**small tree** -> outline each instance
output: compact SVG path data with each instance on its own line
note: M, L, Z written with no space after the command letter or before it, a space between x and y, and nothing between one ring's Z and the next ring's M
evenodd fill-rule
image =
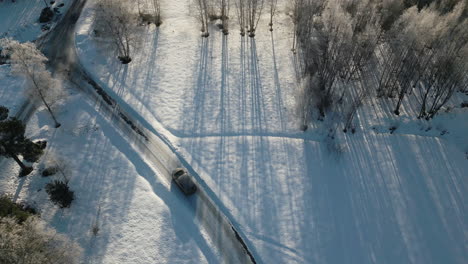
M196 0L197 6L199 13L199 17L198 17L201 24L201 27L202 37L208 37L209 35L209 24L208 26L210 13L211 6L211 2L208 0Z
M71 203L74 199L74 192L70 190L68 184L61 181L55 180L54 182L50 183L47 184L45 188L47 193L48 193L50 198L53 203L59 205L60 208L66 208L70 207Z
M161 5L159 0L152 0L153 12L153 14L155 18L155 24L158 28L162 23L161 12Z
M245 36L246 20L246 5L245 0L235 0L235 5L236 9L235 9L237 14L239 27L240 27L240 32L241 36Z
M264 0L247 0L247 21L248 27L249 37L255 37L255 32L262 13L264 6Z
M9 39L0 39L0 45L5 50L11 64L13 73L17 75L25 77L29 81L31 89L31 93L34 97L38 97L43 103L45 105L53 120L56 128L60 127L61 125L57 120L51 106L50 102L54 101L59 93L58 87L45 65L48 60L37 48L34 43L26 42L28 43L20 43L17 41Z
M270 31L273 31L273 20L277 10L277 6L278 0L268 0L269 2L269 12L270 20L269 24L270 28Z
M6 157L13 158L21 168L20 176L26 176L33 170L32 167L27 166L19 159L18 155L22 155L25 160L29 162L35 162L39 159L43 152L41 145L33 142L29 139L24 136L25 130L25 125L19 120L15 118L11 118L0 121L0 156L4 156Z
M137 22L138 19L136 15L132 13L130 9L131 5L125 1L100 0L97 6L96 17L96 25L98 31L103 33L111 39L117 49L118 54L118 58L123 64L127 64L131 62L131 49L136 45L137 39L135 35Z

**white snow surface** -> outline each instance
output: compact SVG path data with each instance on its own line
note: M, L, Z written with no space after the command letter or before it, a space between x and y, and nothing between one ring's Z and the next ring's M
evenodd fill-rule
M175 146L226 206L247 238L258 263L464 263L468 257L467 173L468 169L468 108L458 108L458 102L468 97L458 92L452 111L442 112L433 121L417 120L409 104L405 103L399 118L390 113L394 102L382 100L368 100L358 112L356 120L357 134L343 134L339 128L334 141L326 138L328 123L314 122L307 133L300 132L294 102L297 88L294 57L291 53L292 39L291 23L285 1L281 3L273 33L269 33L267 16L260 21L255 39L241 38L233 21L230 26L231 33L226 37L213 25L209 39L201 38L193 2L164 0L163 5L163 25L157 30L153 25L140 27L142 42L133 52L133 61L128 65L120 64L109 45L93 35L93 0L89 2L77 26L76 43L81 62L90 74L126 107L132 109L153 128L165 127L161 131ZM391 126L398 127L394 134L389 131Z
M174 184L157 176L159 172L147 161L142 159L129 139L118 132L114 119L99 114L101 103L91 102L74 90L67 90L69 94L67 99L59 103L58 118L63 125L58 129L53 128L53 122L44 107L40 107L28 122L27 135L33 140L48 140L48 146L39 163L34 165L35 171L25 178L18 178L19 168L13 160L1 159L0 194L9 194L17 201L25 201L39 210L41 218L62 233L77 241L84 249L82 263L209 263L218 262L220 257L195 219L195 211L190 207L187 199ZM44 188L46 184L54 180L65 180L61 174L45 178L40 175L43 168L58 164L66 164L63 168L71 189L75 194L75 199L70 208L60 209L50 202ZM6 97L1 96L0 105L13 106ZM14 97L21 98L20 90L15 90ZM91 232L95 225L99 230L96 236ZM8 79L0 78L2 84Z
M24 81L20 78L16 77L11 74L9 65L0 65L0 95L1 105L2 105L10 109L10 115L15 115L20 108L22 103L25 98L24 96L25 92Z
M36 39L48 30L42 30L42 26L46 25L52 28L55 24L67 10L72 1L68 0L56 0L54 4L50 7L57 7L59 12L57 13L52 21L48 23L39 23L39 19L42 9L45 7L44 0L18 0L14 2L10 0L3 0L0 4L0 38L7 37L13 38L21 42L32 41ZM63 3L63 8L58 6ZM45 1L48 3L51 1Z
M294 104L297 88L294 58L291 53L291 23L285 3L281 4L272 35L268 30L268 18L261 19L256 39L240 38L235 22L230 25L231 34L226 37L213 25L209 39L201 38L194 5L187 0L163 0L163 25L157 30L153 25L140 27L143 42L133 53L133 60L128 66L122 66L105 42L94 37L92 25L94 0L89 0L77 25L76 46L82 63L90 74L126 107L135 111L140 119L169 139L210 187L234 217L235 224L245 235L258 263L464 263L468 257L467 173L468 169L468 109L456 107L440 114L433 121L416 120L408 103L403 106L400 118L390 114L391 101L370 100L358 111L356 135L338 132L333 142L326 138L328 124L314 123L307 133L300 132ZM0 159L0 193L11 193L16 200L33 201L40 210L42 218L63 233L78 241L85 249L83 263L219 263L223 252L213 246L200 224L194 221L194 210L173 184L158 175L158 169L141 155L127 138L121 135L113 120L100 114L100 106L71 90L70 98L58 105L61 128L54 130L48 113L41 107L28 124L28 135L35 139L46 139L49 143L46 153L29 177L18 179L18 166L12 160ZM70 186L77 196L70 209L61 210L50 203L44 190L44 184L60 177L40 178L39 172L53 156L66 160L71 173ZM9 0L0 4L0 34L30 41L40 34L40 27L5 15ZM0 105L8 105L14 114L23 100L23 81L9 75L8 66L0 66ZM35 4L24 16L34 22L40 14L39 0L17 2L17 7ZM453 107L468 97L458 93ZM93 237L91 229L97 223L99 234ZM393 134L389 133L390 126L398 127Z

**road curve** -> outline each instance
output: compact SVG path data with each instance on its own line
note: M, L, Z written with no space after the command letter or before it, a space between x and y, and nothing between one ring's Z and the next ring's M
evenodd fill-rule
M192 175L198 188L197 193L186 199L191 206L195 208L197 220L209 235L212 242L218 249L225 263L257 263L251 245L243 239L243 235L235 226L233 217L216 196L190 165L176 150L168 140L147 123L143 125L138 122L139 118L134 116L136 112L125 112L119 102L106 92L106 87L93 80L80 63L76 52L74 40L75 25L87 0L75 0L59 24L49 33L37 41L38 45L49 59L49 66L53 74L65 76L92 100L99 101L101 113L112 117L117 123L122 132L129 140L133 140L135 144L147 159L153 161L155 166L166 180L171 181L170 173L175 167L184 166Z

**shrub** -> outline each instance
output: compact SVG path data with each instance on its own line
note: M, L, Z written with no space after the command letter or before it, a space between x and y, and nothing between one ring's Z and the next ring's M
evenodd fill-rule
M49 194L49 197L53 203L58 205L61 208L68 208L73 200L74 200L74 192L69 189L68 184L64 183L65 182L55 180L54 182L50 183L47 184L45 188L47 193Z
M9 109L3 106L0 106L0 121L2 121L8 118L9 110Z
M40 23L46 23L52 20L54 13L50 7L45 7L41 12L39 20Z
M18 223L22 223L28 219L32 215L36 214L36 210L24 204L21 204L13 202L10 197L6 195L2 195L1 197L0 195L0 217L14 217Z
M31 140L27 139L26 138L24 145L24 150L22 154L22 155L24 159L25 160L29 162L37 162L42 155L44 150L46 146L46 141L32 142Z
M141 22L141 24L148 24L148 25L152 23L154 24L158 27L162 24L161 17L156 15L150 14L141 13L139 18Z
M45 168L42 172L42 175L43 177L47 177L53 175L54 175L59 171L58 167L47 167L49 168Z
M45 223L37 217L32 216L28 218L24 223L20 224L15 221L15 219L10 217L0 218L0 243L2 250L0 254L0 263L28 263L32 264L53 263L65 263L70 264L79 263L79 257L82 251L81 247L71 241L63 235L56 232L54 229L47 227Z

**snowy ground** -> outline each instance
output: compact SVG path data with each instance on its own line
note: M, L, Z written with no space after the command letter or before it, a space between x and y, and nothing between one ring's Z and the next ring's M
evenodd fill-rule
M7 106L10 110L10 114L16 114L20 108L22 103L24 99L24 91L25 93L24 81L20 78L14 76L10 74L10 67L6 65L0 65L0 81L1 79L0 86L0 105Z
M466 172L468 168L468 119L467 108L455 108L430 122L414 120L408 105L404 105L401 117L381 114L380 108L391 107L389 102L368 101L358 113L356 135L338 133L334 142L326 139L326 124L314 123L308 133L300 133L295 114L294 98L297 87L291 47L290 20L282 6L272 35L267 29L267 20L261 20L256 40L239 37L236 24L231 24L231 34L225 39L214 26L208 39L201 39L194 8L188 1L163 1L163 25L159 31L152 26L141 28L144 40L128 66L122 66L104 43L95 39L92 33L92 5L94 1L90 0L78 24L76 42L82 64L114 95L124 101L154 128L164 127L164 133L226 206L247 238L259 263L463 263L467 258L468 225ZM70 209L61 211L48 202L43 187L49 180L33 174L22 181L17 178L17 165L8 160L2 168L0 192L10 192L20 199L36 201L44 218L59 230L78 240L85 249L85 263L180 263L219 262L218 254L198 223L191 221L194 213L174 186L159 176L151 161L143 160L128 141L119 134L108 118L99 114L99 107L76 94L63 106L59 116L64 127L57 130L48 127L52 124L43 108L31 120L28 133L35 139L49 139L50 147L43 161L55 154L69 159L74 172L70 184L78 197ZM15 79L0 77L3 86L11 88L1 90L0 102L14 107ZM91 228L96 221L100 228L98 237L91 236ZM456 105L467 97L459 93ZM388 130L392 125L398 128L392 135ZM5 68L0 66L0 76L6 74Z
M70 98L60 104L58 117L63 126L59 129L54 129L47 111L41 107L28 123L27 135L34 140L48 140L47 150L31 175L24 178L18 178L18 167L14 161L1 159L2 171L0 175L0 193L9 193L17 200L32 203L39 211L42 219L49 223L59 231L68 235L79 243L85 250L83 263L217 263L220 257L195 219L195 213L179 190L170 181L161 181L157 171L147 161L142 160L129 139L116 132L120 129L115 126L115 120L99 114L101 104L92 102L71 90ZM76 197L72 204L71 208L62 210L50 203L44 189L45 184L53 180L64 180L61 175L45 178L40 176L41 169L48 164L53 165L58 163L66 164L65 174ZM92 228L96 225L100 228L97 236L92 235ZM8 98L1 96L0 103L10 105ZM6 79L0 78L2 84ZM19 93L11 95L18 97Z
M260 263L463 263L467 258L468 225L466 172L468 168L468 117L467 108L455 108L447 113L442 113L431 122L416 120L410 106L404 104L401 117L386 115L382 109L392 108L391 102L368 100L356 117L357 134L339 133L334 141L326 139L326 124L314 123L308 133L300 133L294 102L296 86L295 63L290 51L291 44L290 23L286 8L282 5L272 35L267 29L267 20L261 20L256 39L240 38L235 24L231 24L231 34L225 38L214 26L208 39L200 38L193 5L186 1L163 1L163 26L158 30L151 26L141 28L143 43L133 54L134 60L127 66L121 65L104 42L93 37L92 30L93 16L91 0L80 21L76 39L82 64L113 95L122 99L153 127L165 126L167 137L175 136L174 144L226 206L254 247L254 255ZM466 95L458 94L457 105ZM391 126L398 127L394 134L389 131Z
M35 39L48 30L42 30L43 26L53 27L54 23L59 20L62 14L66 12L71 2L70 0L58 0L51 6L52 8L57 7L58 11L52 22L45 24L39 23L40 11L45 7L44 0L19 0L15 2L9 0L5 0L0 3L0 38L6 37L10 37L22 42L35 40ZM63 3L63 8L58 6Z

